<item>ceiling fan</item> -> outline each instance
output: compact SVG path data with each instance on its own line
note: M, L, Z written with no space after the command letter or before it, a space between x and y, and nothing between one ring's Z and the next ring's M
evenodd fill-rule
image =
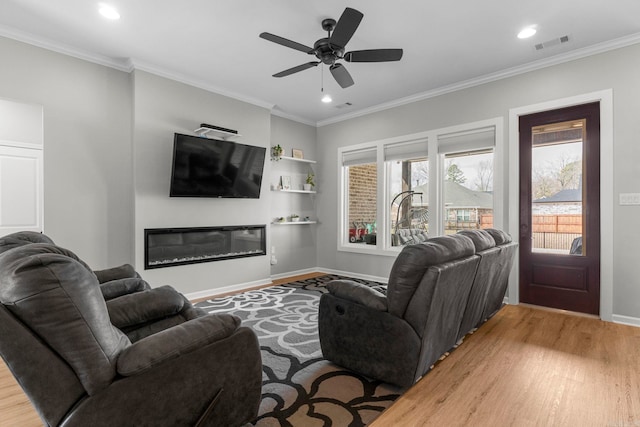
M321 63L329 65L330 71L337 82L343 89L355 84L347 69L337 60L344 60L348 62L378 62L397 61L401 59L403 54L403 49L383 49L361 50L345 52L345 47L354 34L364 16L361 12L347 7L337 22L330 18L322 20L322 28L328 33L327 37L317 40L312 48L307 46L267 32L260 33L260 38L315 56L319 60L302 64L274 74L273 77L284 77L316 66Z

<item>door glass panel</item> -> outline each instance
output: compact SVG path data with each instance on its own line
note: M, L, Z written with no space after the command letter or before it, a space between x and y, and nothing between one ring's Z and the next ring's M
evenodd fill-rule
M583 146L585 123L584 119L532 127L532 162L531 179L532 199L531 204L532 252L539 253L580 256L585 255L586 242L583 233L585 200L583 189Z

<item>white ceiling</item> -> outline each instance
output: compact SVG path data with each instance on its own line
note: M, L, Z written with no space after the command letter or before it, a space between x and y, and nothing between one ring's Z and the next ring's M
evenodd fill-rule
M122 19L110 22L97 13L99 2L88 0L1 0L0 5L0 34L125 70L138 68L273 109L275 114L312 124L323 124L404 102L491 80L640 41L640 0L491 0L482 2L474 0L447 1L399 0L394 2L363 0L342 1L258 0L104 0L119 10ZM326 35L320 24L323 18L338 19L346 6L360 10L365 16L346 50L404 48L402 61L385 63L344 63L356 84L344 90L334 81L327 67L318 66L284 78L272 78L272 74L315 59L303 53L259 38L260 32L269 32L309 46ZM569 42L536 51L534 46L566 35L570 36ZM524 40L516 38L519 29L533 24L539 30L534 37ZM324 74L324 91L332 95L334 103L320 103L322 74ZM11 63L7 58L2 58L3 67ZM351 102L351 107L337 108Z

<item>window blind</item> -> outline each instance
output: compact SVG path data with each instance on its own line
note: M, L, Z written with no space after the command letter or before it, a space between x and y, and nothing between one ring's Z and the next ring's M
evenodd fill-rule
M428 147L428 142L426 138L422 140L400 143L385 145L384 148L384 161L403 160L407 160L427 157Z
M495 130L494 126L489 128L479 129L452 134L440 135L438 137L438 154L445 154L493 148L495 145Z
M376 163L376 147L353 151L343 152L342 157L342 162L343 166L350 166L359 165L363 164Z

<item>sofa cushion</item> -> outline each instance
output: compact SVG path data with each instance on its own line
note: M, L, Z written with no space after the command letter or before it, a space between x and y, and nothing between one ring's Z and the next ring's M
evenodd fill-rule
M328 291L337 297L361 304L370 308L381 311L387 311L387 298L380 292L368 286L349 280L333 280L327 284Z
M489 228L491 229L486 229L487 233L488 233L492 236L495 241L496 245L502 245L508 243L510 243L512 240L511 236L507 233L501 230L497 229Z
M491 248L496 246L496 243L494 239L491 234L484 230L476 229L471 230L462 230L457 232L470 238L474 244L476 252L480 252Z
M460 234L454 235L442 236L429 239L424 242L404 247L394 263L389 278L387 290L388 309L390 313L399 317L403 316L407 306L426 271L431 266L473 255L476 251L472 240L468 237Z
M226 314L210 314L162 331L140 340L121 353L117 363L117 370L120 375L129 376L138 374L165 361L173 359L214 342L219 341L230 336L239 328L241 321L237 316Z
M135 278L140 277L132 265L128 264L124 264L119 266L105 269L101 270L94 270L100 284L114 280L120 279L131 278Z
M99 284L103 296L107 301L121 296L150 289L151 289L150 285L144 280L138 277L139 278L126 278L113 280L102 283Z
M75 372L88 394L93 395L108 386L116 375L116 361L119 353L131 343L124 334L112 325L95 275L78 261L66 255L62 249L52 245L35 244L13 249L0 255L0 268L3 272L0 283L0 302L65 360Z
M117 327L121 329L127 327L137 325L176 314L181 311L184 305L184 300L183 296L170 286L164 286L120 296L107 301L107 306L111 322Z

